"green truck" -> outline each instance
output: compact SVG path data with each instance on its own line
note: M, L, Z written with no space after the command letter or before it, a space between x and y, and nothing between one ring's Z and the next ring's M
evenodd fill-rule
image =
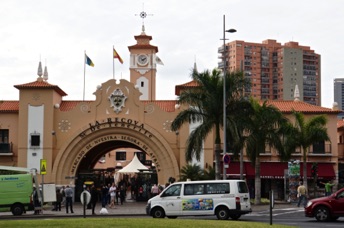
M27 170L29 172L18 174L0 174L0 212L6 212L11 211L13 215L21 215L27 211L34 209L32 198L33 188L34 181L33 180L35 174ZM3 170L9 171L7 170L16 171L25 171L25 168L8 167L0 166L0 170L5 171Z

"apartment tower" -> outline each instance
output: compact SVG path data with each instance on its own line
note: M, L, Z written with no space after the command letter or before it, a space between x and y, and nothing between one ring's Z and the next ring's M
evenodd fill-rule
M294 100L294 95L296 86L298 87L300 96L299 99L307 103L320 106L321 104L321 60L320 55L314 52L310 47L298 45L298 42L288 42L283 45L275 40L266 40L261 43L253 43L238 40L226 43L224 51L223 46L218 49L221 60L217 66L222 69L226 66L227 71L231 71L242 70L246 78L250 79L251 84L251 88L246 90L246 96L250 95L257 99L266 100Z

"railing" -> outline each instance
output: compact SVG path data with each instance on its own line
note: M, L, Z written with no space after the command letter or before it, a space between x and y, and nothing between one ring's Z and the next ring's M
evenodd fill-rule
M12 153L12 143L0 143L0 153Z

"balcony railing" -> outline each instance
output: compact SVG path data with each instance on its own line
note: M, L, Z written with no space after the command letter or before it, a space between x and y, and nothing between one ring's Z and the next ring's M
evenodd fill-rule
M12 143L0 143L0 153L12 153Z

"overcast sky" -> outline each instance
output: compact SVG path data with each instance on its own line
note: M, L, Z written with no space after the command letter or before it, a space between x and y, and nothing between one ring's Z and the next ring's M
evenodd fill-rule
M68 94L63 100L83 100L84 54L85 50L94 63L96 67L86 67L86 76L85 99L95 100L93 93L98 85L112 78L112 49L113 45L124 61L123 65L115 61L115 77L129 80L129 52L128 47L136 43L134 36L141 33L142 20L138 15L142 10L151 15L144 20L147 35L153 36L151 44L159 47L158 57L164 62L164 66L158 65L157 78L157 99L164 100L175 99L174 89L176 85L190 81L190 72L196 59L198 71L215 68L219 62L217 48L223 44L223 15L226 15L226 29L235 28L237 33L226 35L229 40L243 40L249 42L259 43L267 39L274 39L283 44L290 41L295 41L304 46L310 46L316 53L321 54L322 107L332 107L333 99L333 79L344 77L343 67L344 0L224 0L149 0L143 1L126 0L0 0L0 100L19 100L19 94L14 85L36 81L38 64L41 59L43 67L47 64L49 75L49 83L57 85Z

